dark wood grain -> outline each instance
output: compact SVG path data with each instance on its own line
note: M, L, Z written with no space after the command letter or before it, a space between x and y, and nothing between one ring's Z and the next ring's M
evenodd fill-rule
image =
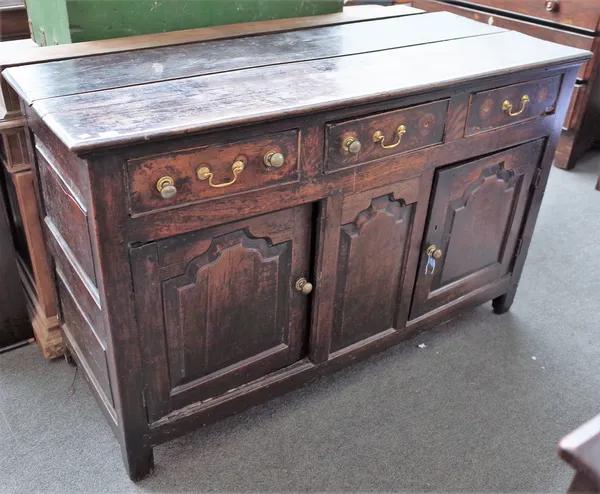
M258 68L157 83L134 88L123 88L36 101L33 107L49 127L68 148L75 151L89 151L100 146L118 145L186 133L269 120L284 114L290 116L384 98L406 96L427 90L432 90L487 76L507 74L519 67L524 68L587 60L589 53L546 42L512 32L502 32L490 35L322 60ZM9 68L4 74L12 84L18 85L21 77L14 78ZM174 107L178 109L176 114L166 110ZM422 59L430 60L428 64L421 64ZM258 82L269 80L268 86Z
M560 77L553 77L499 88L488 91L472 94L469 110L469 115L467 120L466 135L470 135L490 129L513 124L526 119L535 118L541 115L553 112L560 87ZM502 106L506 100L512 105L510 112L519 115L512 116ZM529 102L522 104L522 96L528 96Z
M346 9L339 13L305 17L241 23L221 26L167 32L62 45L43 47L39 47L29 39L26 43L20 43L17 50L15 45L0 44L0 67L44 62L112 53L124 52L222 39L231 39L266 33L276 33L344 24L349 24L377 19L382 19L419 14L423 11L404 5L398 5L385 9L375 6L364 5Z
M326 131L327 147L327 155L325 159L325 168L328 172L364 163L379 158L390 156L441 143L443 139L445 125L448 108L448 99L415 107L406 108L362 118L332 124L328 124ZM347 138L352 138L360 142L362 146L359 153L353 154L344 147L344 143ZM381 142L375 142L373 136L379 131L384 137L383 146L393 146L398 143L395 147L387 149L382 147ZM398 136L398 130L402 124L406 132Z
M501 0L475 0L464 2L469 4L487 7L501 11L508 12L515 12L525 16L571 27L579 28L593 32L597 31L600 18L600 13L597 0L561 0L553 2L555 5L551 11L546 10L546 1Z
M5 347L26 340L32 336L32 330L27 313L24 294L20 282L7 214L3 186L3 178L0 173L0 275L3 281L4 289L0 290L0 348Z
M411 320L418 317L491 282L502 277L510 271L529 194L529 189L540 160L544 142L540 140L473 162L444 169L438 172L429 219L423 241L419 271L411 313ZM426 272L427 255L426 250L431 244L442 250L442 256L436 260L435 272Z
M51 251L61 280L61 307L66 308L65 336L115 430L129 476L136 481L153 470L152 446L287 391L322 373L334 371L455 316L457 312L492 299L496 313L507 311L514 297L577 71L590 54L511 33L501 32L372 52L247 68L113 89L85 93L96 76L77 73L81 94L39 100L25 109L36 143L27 149L36 154L44 196L42 201ZM557 81L550 110L506 124L498 118L484 131L468 132L471 96L534 84L541 80ZM362 140L381 128L387 137L401 123L408 127L405 144L384 151L367 147L354 163L348 164L331 145L350 129ZM234 184L214 191L193 182L198 161L208 161L223 182L231 162L241 153L248 153L249 167ZM280 180L267 181L261 158L273 145L286 156ZM154 192L159 175L174 174L179 193L168 204ZM434 275L424 275L424 249L433 239L444 251ZM83 249L67 232L75 226L90 240ZM85 253L95 275L95 287L79 260ZM71 225L55 223L56 211L75 218ZM304 295L295 285L303 277L314 287ZM67 205L69 199L85 214L85 223ZM97 136L89 147L84 133ZM78 153L68 150L76 137ZM290 48L306 55L305 47Z
M439 13L429 16L409 16L313 29L197 43L91 57L77 58L40 65L26 65L10 69L21 81L19 92L26 95L28 105L37 100L129 86L136 86L156 82L289 63L332 58L348 55L379 51L402 47L476 36L500 32L498 28L473 23L447 13ZM90 77L83 86L77 75L85 71ZM236 56L224 56L231 53Z
M179 152L147 157L137 160L130 160L127 165L128 177L131 192L130 197L132 215L176 205L205 201L209 199L299 181L298 158L300 154L299 143L299 133L296 129L288 132L264 136L250 141L223 144L218 143L200 148L185 150ZM213 182L218 185L233 181L232 165L238 160L243 160L244 168L235 183L227 187L217 188L211 186L208 180L200 180L197 176L197 169L207 166L214 175ZM173 198L167 199L162 198L156 186L158 180L166 175L172 177L178 192ZM285 161L280 168L266 166L264 159L268 152L282 153Z
M493 14L480 10L438 0L413 0L412 5L430 12L437 12L444 11L453 13L498 27L518 31L531 36L553 42L586 50L593 51L594 37L590 34L575 33L559 28L542 25L501 15ZM593 59L582 65L579 74L579 79L586 81L591 77L595 69L598 52L594 51Z

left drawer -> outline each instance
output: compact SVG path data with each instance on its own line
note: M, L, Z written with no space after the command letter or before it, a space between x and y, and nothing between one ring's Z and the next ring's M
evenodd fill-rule
M130 213L134 215L174 206L201 201L297 181L299 176L298 169L299 144L300 132L296 129L252 139L230 143L210 145L131 160L127 161L127 172L129 189Z

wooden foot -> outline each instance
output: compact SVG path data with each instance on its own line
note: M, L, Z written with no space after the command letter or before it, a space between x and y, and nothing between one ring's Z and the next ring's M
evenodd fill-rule
M503 314L509 311L513 301L513 297L509 297L509 294L505 294L492 300L493 309L496 314Z
M65 360L69 366L76 367L77 367L77 363L76 361L69 350L68 349L64 349L64 356Z
M122 444L122 454L126 469L131 480L135 482L139 481L151 474L153 472L154 468L153 448L144 446L136 448L132 448Z

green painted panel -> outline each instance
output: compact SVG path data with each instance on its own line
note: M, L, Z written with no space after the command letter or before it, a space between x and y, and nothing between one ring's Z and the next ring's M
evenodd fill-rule
M66 3L66 0L27 0L26 4L27 8L28 16L32 23L34 41L40 45L64 44L71 43L71 38L69 28L69 22ZM40 29L41 27L45 34L45 41Z
M227 24L315 15L339 12L343 9L343 0L27 0L28 13L38 31L40 25L44 27L49 45L56 39L60 43L76 42L121 37ZM39 34L35 41L40 43Z

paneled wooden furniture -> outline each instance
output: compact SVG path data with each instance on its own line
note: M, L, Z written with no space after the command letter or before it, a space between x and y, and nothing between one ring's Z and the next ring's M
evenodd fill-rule
M593 494L600 493L600 414L575 430L566 436L560 441L558 450L561 458L575 469L576 473L568 492L575 494Z
M4 184L0 176L0 279L2 279L2 288L0 292L0 351L29 339L32 335L31 327L27 313L24 294L21 285L18 272L8 219L5 197Z
M0 145L5 177L9 191L10 206L8 212L12 227L20 274L28 296L28 305L37 340L45 358L53 358L62 354L64 349L58 326L57 308L53 291L53 281L48 263L45 244L42 240L42 233L35 195L34 174L26 147L26 125L21 112L18 96L2 78L0 82L1 92L0 105L0 136ZM387 9L366 6L346 9L343 13L281 20L239 24L213 29L198 29L68 45L39 48L32 40L23 40L0 43L0 70L12 66L90 56L102 53L114 53L144 49L156 46L179 45L209 39L219 39L253 34L259 32L280 32L314 26L324 26L356 22L377 18L390 18L423 12L403 5Z
M575 83L574 94L565 119L555 161L556 166L567 169L573 168L577 160L598 138L597 130L600 126L600 84L598 76L598 63L600 52L600 0L431 0L413 0L411 5L430 12L447 11L496 26L514 30L549 41L592 51L594 54L593 58L582 66Z
M290 389L320 373L337 369L448 319L461 310L492 299L496 313L506 312L513 301L575 79L589 53L478 23L447 13L402 17L171 47L7 69L3 75L23 98L41 185L45 227L57 274L62 331L120 441L130 478L140 479L153 468L153 446Z
M0 0L0 41L6 41L27 38L30 36L27 14L24 2L23 0Z

